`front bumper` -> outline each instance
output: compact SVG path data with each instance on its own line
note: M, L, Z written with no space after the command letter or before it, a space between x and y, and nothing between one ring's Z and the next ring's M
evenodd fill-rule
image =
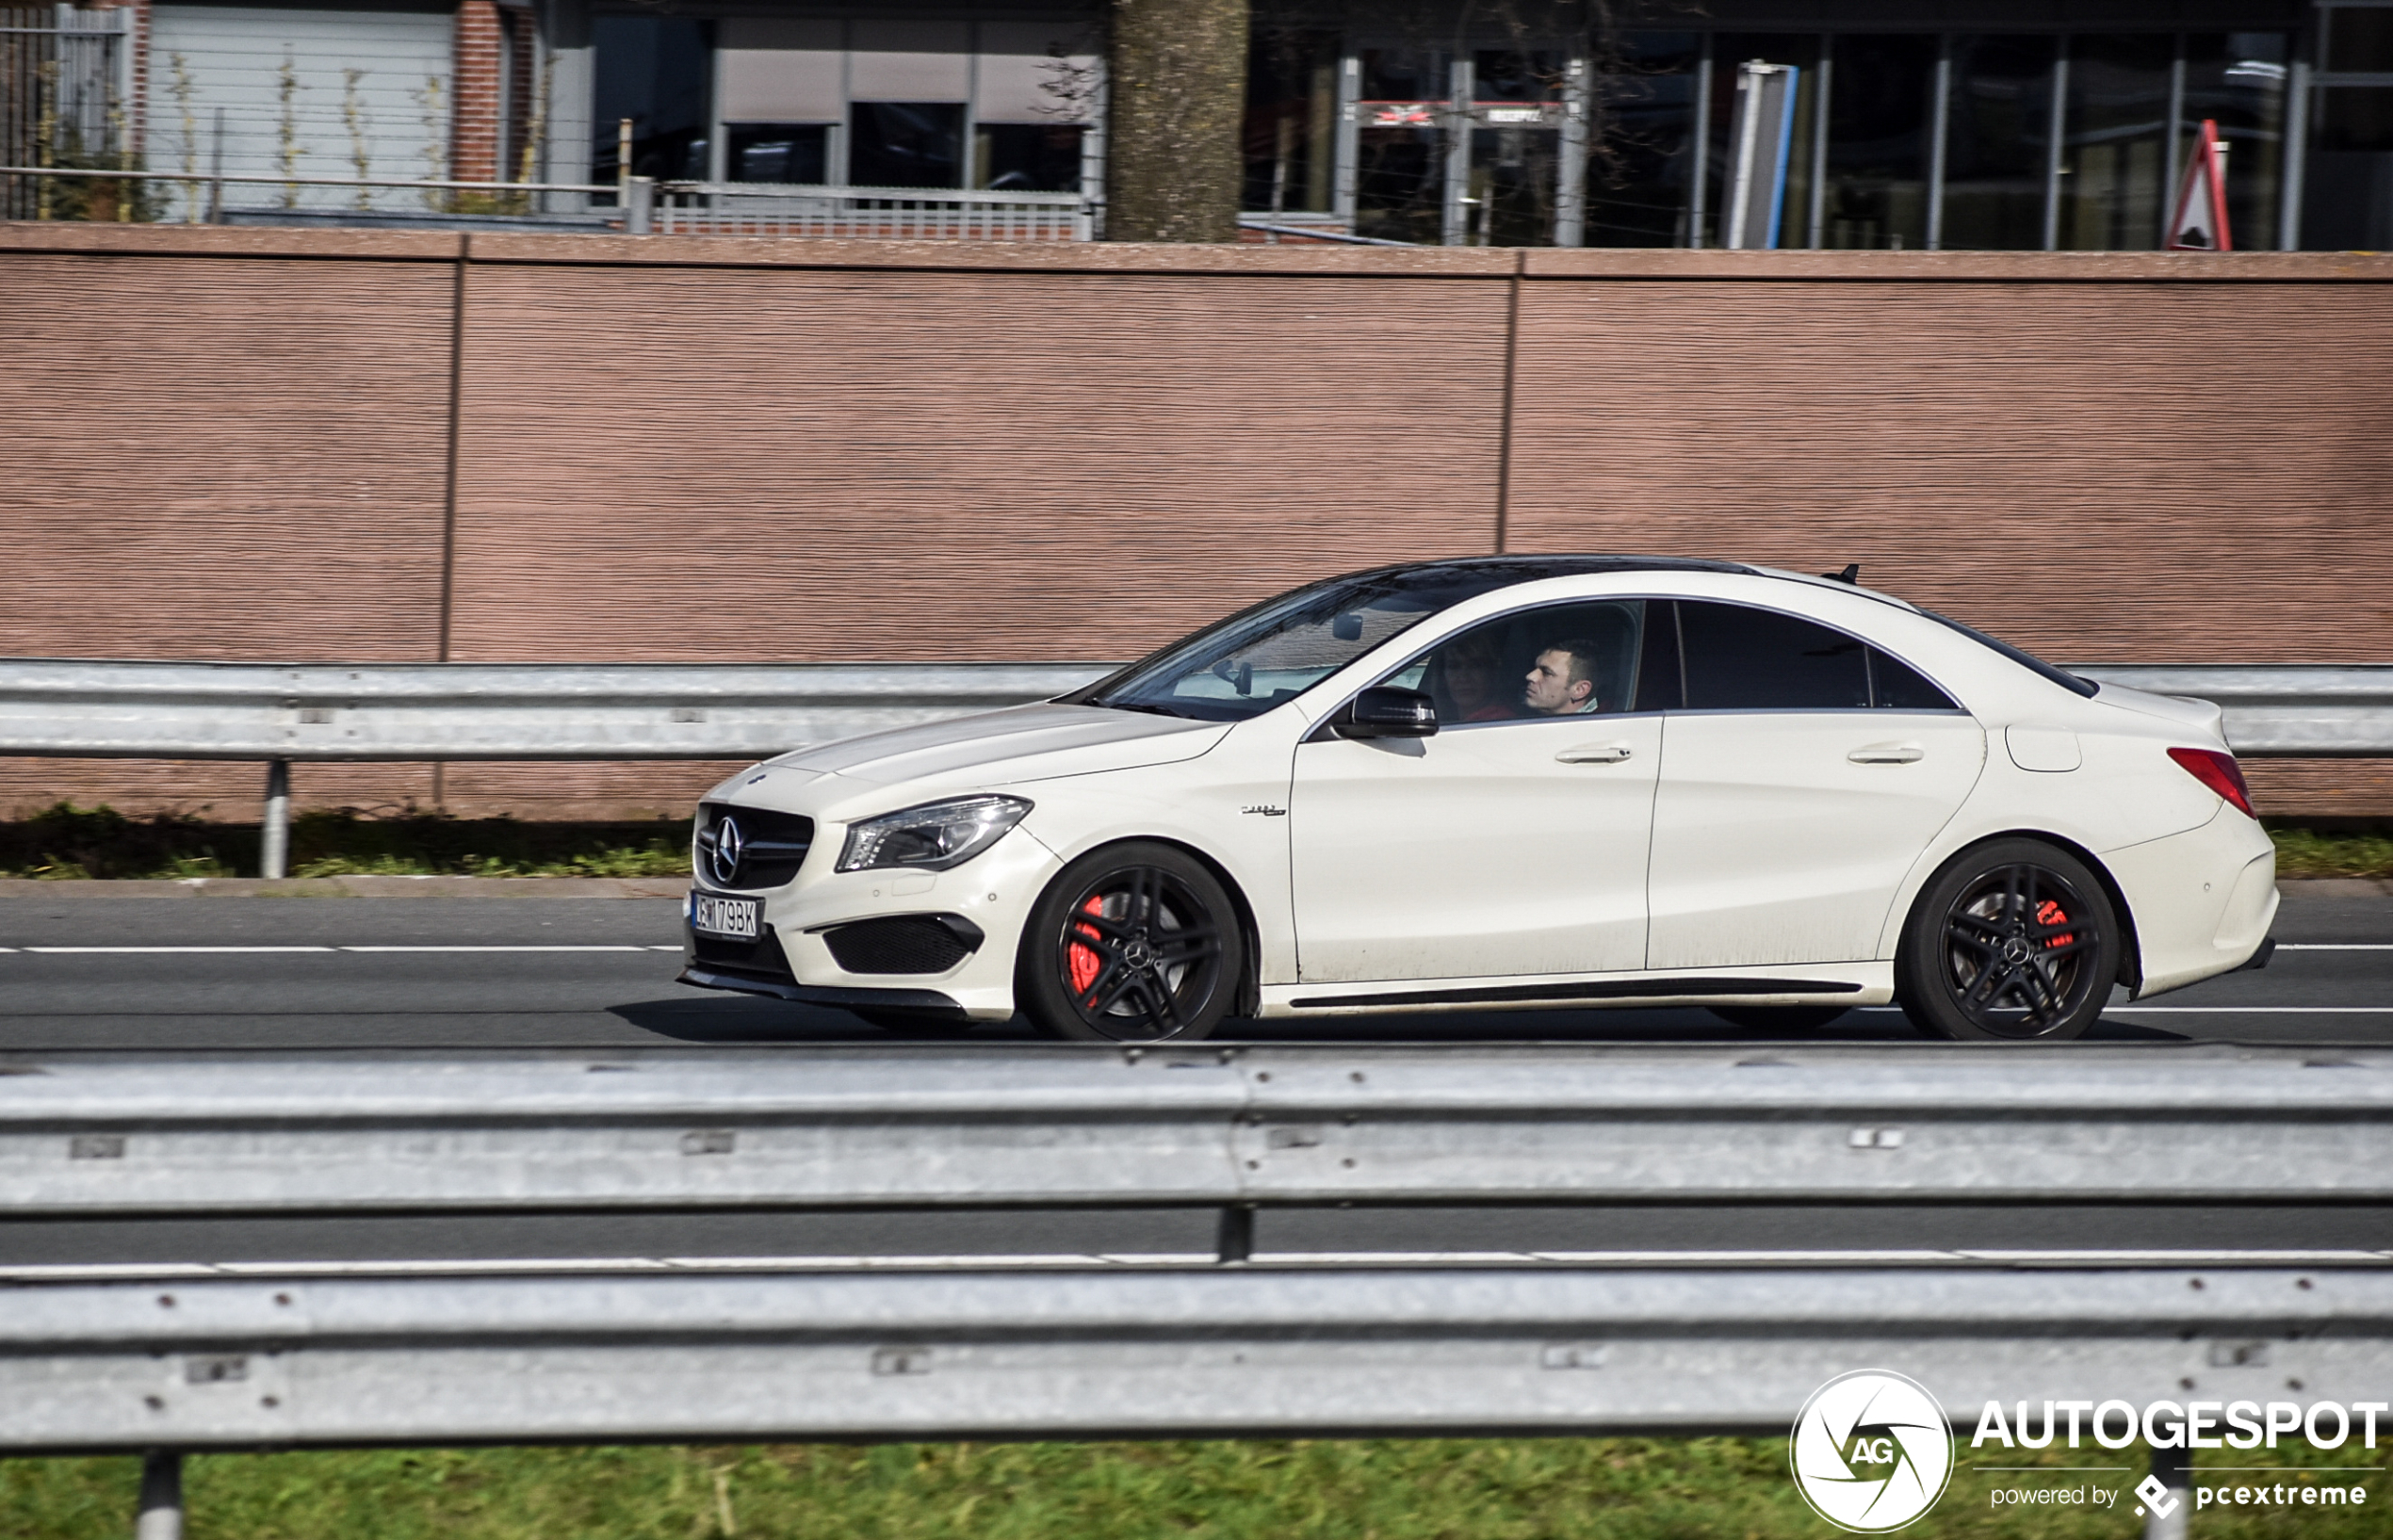
M839 847L837 828L821 830L815 854L788 887L736 895L763 900L763 935L757 943L727 942L695 935L685 905L685 965L682 982L840 1008L881 1009L974 1020L1003 1021L1015 1013L1013 980L1017 945L1029 910L1061 865L1045 846L1017 827L975 859L943 873L893 868L843 874L829 870L827 856ZM865 921L901 917L936 919L977 935L977 944L960 961L937 973L855 972L844 966L824 933ZM824 859L824 869L814 870L813 859Z

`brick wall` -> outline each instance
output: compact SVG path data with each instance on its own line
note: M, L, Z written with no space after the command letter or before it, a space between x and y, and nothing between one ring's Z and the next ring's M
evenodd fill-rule
M2393 656L2377 500L2393 468L2393 258L1412 251L1280 247L978 249L892 243L0 225L0 513L14 537L15 602L0 611L0 653L247 658L790 660L1126 657L1243 603L1311 577L1383 560L1503 549L1612 549L1720 556L1820 570L1860 560L1866 579L2071 661L2382 661ZM721 770L708 766L447 766L436 789L453 811L592 818L678 810ZM93 766L0 760L0 810L65 796L133 805L253 802L254 767ZM2393 813L2393 764L2258 762L2260 797L2278 811ZM302 804L422 805L436 795L428 767L300 767Z
M451 177L460 181L494 181L501 179L501 136L503 42L498 6L492 0L458 0L455 21Z

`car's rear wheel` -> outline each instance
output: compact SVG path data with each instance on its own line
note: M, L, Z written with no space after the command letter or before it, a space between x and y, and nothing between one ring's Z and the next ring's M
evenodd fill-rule
M1749 1030L1776 1031L1807 1031L1827 1026L1846 1014L1849 1008L1843 1006L1715 1006L1707 1008L1711 1013L1733 1026Z
M1017 1002L1042 1031L1066 1040L1131 1043L1194 1040L1210 1034L1232 1008L1242 958L1241 933L1232 903L1223 886L1203 865L1177 848L1132 841L1093 851L1068 865L1036 903L1025 930L1017 965Z
M2117 917L2101 883L2080 860L2040 840L2015 838L1992 841L1956 856L1924 889L1906 922L1896 964L1897 999L1913 1025L1930 1035L1967 1041L2064 1041L2079 1037L2098 1019L2119 970L2122 942Z

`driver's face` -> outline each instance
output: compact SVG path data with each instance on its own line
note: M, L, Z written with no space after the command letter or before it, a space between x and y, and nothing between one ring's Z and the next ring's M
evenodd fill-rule
M1523 695L1524 705L1532 711L1546 714L1559 714L1572 709L1586 698L1593 687L1585 681L1573 682L1570 671L1571 659L1569 653L1555 649L1541 653L1527 676Z

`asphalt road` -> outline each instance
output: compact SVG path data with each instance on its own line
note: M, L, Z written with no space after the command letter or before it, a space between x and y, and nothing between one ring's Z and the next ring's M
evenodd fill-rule
M0 1063L90 1054L594 1049L747 1054L845 1042L907 1052L913 1046L845 1014L678 986L678 905L670 900L0 900ZM834 1266L977 1257L1017 1265L1115 1266L1125 1256L1186 1265L1213 1256L1220 1214L1190 1208L919 1213L782 1211L0 1220L0 1278L225 1267L301 1270L614 1267L629 1259L688 1267ZM1263 1210L1253 1221L1255 1259L1303 1264L1438 1256L1471 1262L1613 1258L1629 1264L1674 1259L1980 1265L1993 1256L2043 1267L2168 1256L2206 1264L2393 1265L2393 1206L2320 1203L2313 1206L1878 1205L1513 1206L1466 1209L1335 1208ZM2393 1045L2393 900L2293 897L2284 905L2273 965L2108 1013L2096 1035L2115 1042ZM1236 1023L1224 1038L1257 1042L1734 1043L1766 1040L1694 1011L1562 1011ZM1898 1013L1860 1009L1804 1040L1915 1042ZM1038 1041L1020 1024L978 1029L970 1042Z
M903 1042L844 1013L679 986L679 905L674 900L545 899L99 899L0 900L0 1052L684 1047ZM2165 997L2110 1008L2094 1036L2115 1040L2393 1045L2393 899L2294 896L2285 901L2275 932L2281 947L2268 970L2226 976ZM1231 1022L1222 1037L1253 1042L1664 1042L1762 1040L1698 1011L1570 1010ZM1860 1009L1804 1040L1913 1040L1898 1011ZM1020 1022L976 1029L973 1041L1036 1040Z

